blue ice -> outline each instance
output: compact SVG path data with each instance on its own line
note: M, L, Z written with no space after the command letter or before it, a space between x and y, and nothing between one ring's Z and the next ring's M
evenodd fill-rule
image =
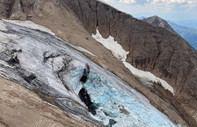
M105 125L109 125L109 120L112 119L118 122L114 124L113 127L173 127L177 126L173 123L165 116L157 110L144 105L144 104L125 92L120 90L117 88L103 77L94 72L90 72L87 82L84 85L84 87L88 92L93 103L97 104L100 107L96 110L97 114L92 117L97 120L102 121ZM75 91L77 95L82 87L82 83L79 81L82 76L84 68L82 67L76 67L71 70L70 75L72 80L72 84Z

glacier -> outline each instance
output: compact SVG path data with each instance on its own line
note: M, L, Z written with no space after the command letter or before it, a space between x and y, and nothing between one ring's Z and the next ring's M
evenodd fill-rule
M0 44L1 48L0 53L0 76L9 79L37 93L41 97L50 97L54 100L53 104L59 107L73 117L91 122L95 124L95 126L132 127L130 126L137 127L159 127L157 126L166 127L173 127L178 126L149 103L148 99L127 84L111 72L100 67L86 57L78 51L74 49L74 47L58 38L53 34L36 29L30 29L24 25L20 26L4 21L0 21L0 24L3 24L3 27L0 27ZM97 114L93 114L87 109L87 105L79 98L79 93L83 87L86 90L92 102ZM88 76L87 81L83 84L80 80L87 65L90 67L90 72Z

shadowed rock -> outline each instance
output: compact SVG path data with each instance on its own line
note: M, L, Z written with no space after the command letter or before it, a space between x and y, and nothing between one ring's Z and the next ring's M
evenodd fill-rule
M36 76L33 74L32 74L28 76L24 76L24 80L28 82L29 83L31 83L32 80L36 79Z
M111 127L118 122L114 121L116 120L111 119L110 118L109 123L107 127Z
M84 83L87 81L89 73L90 72L88 64L86 64L86 68L84 69L83 74L80 80L83 84Z
M96 115L96 111L95 110L96 108L92 102L90 97L86 89L84 88L82 88L79 92L79 96L81 100L85 103L88 108L89 111L94 115ZM86 68L84 69L83 74L80 80L80 82L84 83L82 84L86 83L87 79L88 81L88 77L90 70L89 66L90 65L86 64Z
M88 108L89 111L94 115L96 115L95 107L94 107L93 103L92 103L89 95L85 88L82 88L79 92L79 96L81 100L85 103Z

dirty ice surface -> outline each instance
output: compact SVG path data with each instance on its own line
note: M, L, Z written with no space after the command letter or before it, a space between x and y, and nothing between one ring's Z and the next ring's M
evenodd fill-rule
M41 31L46 32L52 35L55 35L51 30L43 26L37 24L31 21L27 21L13 20L7 20L3 19L3 21L4 21L17 25L25 27L36 30L40 30Z

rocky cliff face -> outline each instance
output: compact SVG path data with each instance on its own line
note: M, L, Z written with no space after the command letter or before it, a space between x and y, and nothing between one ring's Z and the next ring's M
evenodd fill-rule
M157 27L161 27L166 29L172 33L173 33L178 35L174 30L168 23L168 22L161 18L157 16L153 16L151 17L145 18L142 20L152 25Z
M148 97L151 102L159 109L166 113L178 123L186 124L182 121L186 121L187 125L196 126L196 85L197 80L196 67L196 60L197 58L194 50L181 38L161 28L156 28L148 24L138 20L109 6L95 0L59 0L47 2L47 4L42 5L46 0L41 0L39 5L37 1L33 4L28 4L32 8L28 11L21 11L26 16L15 15L17 16L11 16L16 11L9 11L3 10L2 16L15 17L12 19L30 19L35 21L52 29L65 40L66 40L72 43L84 45L90 49L98 56L103 56L101 62L93 58L95 62L99 63L102 67L107 68L112 71L138 90ZM90 36L90 34L95 33L97 28L101 31L102 36L106 38L110 35L114 37L123 47L126 51L130 51L126 61L138 68L143 70L150 71L160 78L164 79L172 86L175 91L175 95L174 96L160 87L152 88L149 91L146 87L142 86L138 79L134 79L131 73L126 69L116 60L112 56L106 49L96 44L94 40ZM18 2L6 3L3 0L2 5L10 8L6 10L14 10L14 4ZM72 28L73 35L70 35L70 31L66 30L63 30L64 27L68 29ZM91 45L97 45L101 51L96 50L94 46L88 47ZM81 38L75 39L80 35L85 36ZM56 15L60 16L53 19L51 16L55 16ZM17 5L24 6L19 1ZM61 18L62 22L54 20ZM66 36L61 31L67 32ZM63 13L60 12L65 9L67 10ZM61 11L57 9L63 7ZM72 27L68 25L69 23L73 25ZM35 7L39 7L38 11ZM75 20L76 17L79 20ZM70 19L74 19L71 22ZM60 24L56 24L57 21ZM78 35L74 34L78 33Z

